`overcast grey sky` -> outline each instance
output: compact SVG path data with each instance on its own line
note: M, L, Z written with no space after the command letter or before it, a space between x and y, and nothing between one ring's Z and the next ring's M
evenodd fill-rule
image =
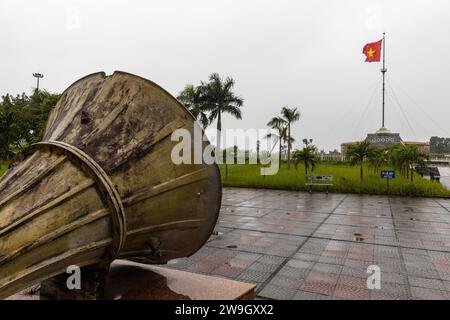
M403 140L428 140L431 135L450 136L450 0L406 1L331 0L289 1L234 0L124 1L35 1L1 0L0 5L1 48L0 53L0 94L30 92L35 83L32 73L38 71L45 75L40 86L52 92L60 92L73 82L84 75L99 71L109 74L116 70L131 72L154 81L175 95L188 83L196 84L214 71L236 80L235 92L245 99L241 122L225 115L223 122L224 128L264 128L267 121L285 105L296 106L302 111L302 119L291 129L298 142L303 138L312 138L321 150L339 148L341 142L363 138L381 126L381 76L379 63L364 63L363 45L380 39L384 30L387 35L386 43L388 91L386 124L389 129L401 133Z

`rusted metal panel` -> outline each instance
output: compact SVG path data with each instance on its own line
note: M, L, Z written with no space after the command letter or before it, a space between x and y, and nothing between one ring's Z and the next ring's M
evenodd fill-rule
M82 266L96 265L100 268L106 268L114 258L140 258L150 263L164 263L171 259L191 255L203 245L211 234L217 219L221 201L221 185L218 167L214 164L187 164L175 165L171 160L171 151L176 142L171 141L170 136L175 129L183 128L192 133L196 127L201 130L192 115L172 96L153 82L124 72L115 72L111 77L99 72L80 79L65 90L49 118L43 141L24 152L0 180L0 297L4 297L33 284L63 272L71 264ZM209 141L203 141L203 149L209 145Z

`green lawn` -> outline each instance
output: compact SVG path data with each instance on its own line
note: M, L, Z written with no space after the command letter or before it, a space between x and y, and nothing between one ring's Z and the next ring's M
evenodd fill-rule
M297 170L292 165L290 174L287 169L287 165L283 163L278 173L272 176L260 176L260 165L228 165L228 175L225 174L225 165L220 166L223 186L296 190L306 190L305 184L304 167L300 165ZM359 172L359 166L351 166L344 164L317 164L314 174L319 175L334 175L333 186L330 191L334 192L351 193L386 194L386 180L381 178L379 172L375 174L370 168L366 167L364 171L365 176L362 184L360 183ZM415 174L413 183L406 179L396 172L396 178L390 181L390 194L416 196L429 196L450 197L450 191L439 183L421 178L419 175ZM324 187L316 190L324 191Z

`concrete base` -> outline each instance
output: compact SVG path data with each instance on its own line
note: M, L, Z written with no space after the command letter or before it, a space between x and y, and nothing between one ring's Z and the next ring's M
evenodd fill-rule
M153 265L147 265L123 260L119 260L112 263L108 278L107 288L105 294L105 299L120 300L238 300L249 300L255 298L255 285L217 277L196 274ZM39 299L43 300L73 297L76 299L95 299L91 294L85 295L81 292L74 292L58 285L53 287L49 290L47 281L45 291L47 294L51 291L51 297L42 295L36 288L12 296L7 299L20 300Z

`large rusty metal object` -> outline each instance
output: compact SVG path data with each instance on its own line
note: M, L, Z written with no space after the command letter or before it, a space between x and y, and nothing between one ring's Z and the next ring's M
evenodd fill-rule
M178 142L170 140L173 130L183 128L192 133L200 128L192 115L172 96L153 82L124 72L116 72L110 76L100 73L89 75L72 84L62 95L48 121L43 141L32 146L22 153L0 180L0 299L64 272L69 265L106 270L115 258L141 258L150 263L164 263L171 259L188 256L197 251L211 235L217 219L221 201L221 182L217 164L174 164L171 159L172 148ZM208 140L203 142L203 148L210 147Z

